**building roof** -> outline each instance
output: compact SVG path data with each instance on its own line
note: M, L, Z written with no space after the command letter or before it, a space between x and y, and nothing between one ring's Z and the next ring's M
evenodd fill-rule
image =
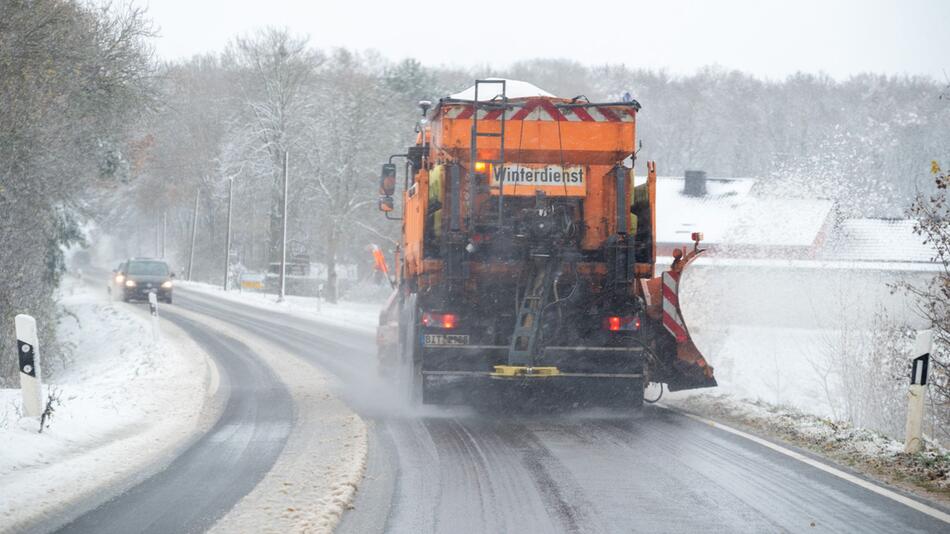
M823 255L834 260L913 262L930 263L936 252L932 244L923 244L924 238L914 233L915 220L906 219L846 219L838 228Z
M822 229L833 207L833 201L820 199L767 198L753 195L751 191L757 180L749 178L722 179L718 178L706 178L707 193L701 197L683 195L684 178L680 177L657 177L657 242L662 243L689 243L691 232L703 232L705 244L763 247L811 247L817 243Z

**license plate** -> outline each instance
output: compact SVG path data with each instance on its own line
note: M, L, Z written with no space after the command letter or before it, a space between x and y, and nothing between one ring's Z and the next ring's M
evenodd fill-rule
M424 337L424 344L427 346L444 346L469 345L469 335L452 335L430 334L426 334Z

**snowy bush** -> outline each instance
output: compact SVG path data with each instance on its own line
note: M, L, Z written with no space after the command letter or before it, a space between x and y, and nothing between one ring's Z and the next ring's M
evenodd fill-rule
M867 324L851 316L845 317L832 329L819 334L819 351L809 357L809 361L824 394L833 419L847 422L857 426L876 430L895 438L903 438L910 359L915 331L907 326L894 321L882 305Z

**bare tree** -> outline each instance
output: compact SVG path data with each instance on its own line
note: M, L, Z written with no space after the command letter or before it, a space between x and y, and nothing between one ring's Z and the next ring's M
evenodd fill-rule
M228 61L233 63L239 71L238 84L241 90L245 113L235 132L237 136L246 138L245 145L251 151L244 154L245 159L258 162L265 158L270 163L265 176L273 186L270 193L270 250L272 258L277 255L282 217L281 208L281 177L285 151L293 151L296 156L312 148L302 145L302 134L314 116L314 103L310 92L316 73L323 61L322 54L308 46L307 39L291 35L287 29L266 28L250 36L236 38L228 52Z
M384 124L401 124L400 118L387 103L391 96L382 85L382 69L375 69L350 52L337 50L324 70L314 102L321 111L306 131L308 144L312 149L303 153L307 169L302 199L319 206L310 220L313 226L319 229L319 240L328 272L326 298L335 302L338 295L336 264L341 244L362 230L381 235L366 216L376 201L374 173L386 150L396 150L399 145L398 127L380 128ZM412 132L406 120L406 130Z

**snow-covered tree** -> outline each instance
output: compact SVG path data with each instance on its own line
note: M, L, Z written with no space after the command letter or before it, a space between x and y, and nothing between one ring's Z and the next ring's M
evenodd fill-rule
M0 271L4 278L0 295L0 386L16 377L13 325L13 315L24 312L36 316L41 327L41 341L49 355L55 354L52 333L56 311L51 297L63 271L63 247L81 239L77 223L87 212L90 189L101 184L123 183L129 179L133 119L150 100L153 65L147 40L152 31L141 10L135 7L95 8L84 2L65 0L11 0L0 3L0 203Z

